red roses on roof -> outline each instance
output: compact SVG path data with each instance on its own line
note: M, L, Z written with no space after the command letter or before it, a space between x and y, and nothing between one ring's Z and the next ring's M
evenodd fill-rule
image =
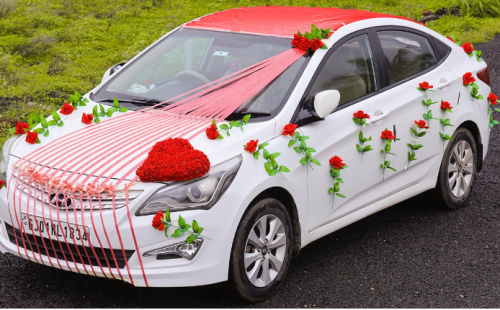
M327 30L317 28L315 25L311 25L311 32L306 32L303 36L299 31L295 34L291 44L295 48L301 49L306 52L313 52L319 49L327 49L327 46L320 40L331 37L330 29L325 29Z

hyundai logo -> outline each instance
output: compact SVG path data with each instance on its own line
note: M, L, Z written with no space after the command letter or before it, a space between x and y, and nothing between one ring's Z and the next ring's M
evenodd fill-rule
M57 194L53 193L50 196L50 202L51 206L58 208L64 208L72 206L72 200L68 195L64 193L60 193L56 195Z

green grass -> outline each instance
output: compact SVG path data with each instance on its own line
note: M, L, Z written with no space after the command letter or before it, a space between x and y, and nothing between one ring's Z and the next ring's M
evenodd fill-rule
M404 16L419 20L424 9L434 11L439 8L461 5L464 17L445 16L439 20L428 23L428 27L444 34L455 34L460 41L485 42L500 32L500 18L493 16L498 16L498 0L473 1L461 0L421 0L417 2L409 0L341 0L337 1L311 0L231 0L225 1L173 0L0 0L0 146L8 136L7 129L15 124L16 120L25 120L30 112L45 113L62 104L75 89L84 94L100 82L102 75L111 65L129 60L137 53L176 26L199 16L234 7L263 5L314 6L352 8Z

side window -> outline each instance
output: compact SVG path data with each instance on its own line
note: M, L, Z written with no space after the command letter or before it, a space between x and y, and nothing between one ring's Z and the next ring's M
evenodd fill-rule
M329 90L334 89L339 91L340 95L340 99L339 106L361 97L378 89L374 65L373 56L369 42L368 36L365 34L350 40L339 47L332 53L320 72L309 93L309 99L313 102L315 94L325 90Z
M426 37L412 33L403 31L379 31L377 34L381 44L389 76L390 84L396 83L400 81L418 74L436 65L437 61L435 54L429 41Z

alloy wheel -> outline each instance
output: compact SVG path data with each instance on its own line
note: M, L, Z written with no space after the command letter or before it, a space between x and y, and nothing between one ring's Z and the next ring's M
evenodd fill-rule
M455 145L448 161L448 180L449 188L453 196L460 198L467 192L471 184L473 173L473 151L469 143L465 140L461 140Z

